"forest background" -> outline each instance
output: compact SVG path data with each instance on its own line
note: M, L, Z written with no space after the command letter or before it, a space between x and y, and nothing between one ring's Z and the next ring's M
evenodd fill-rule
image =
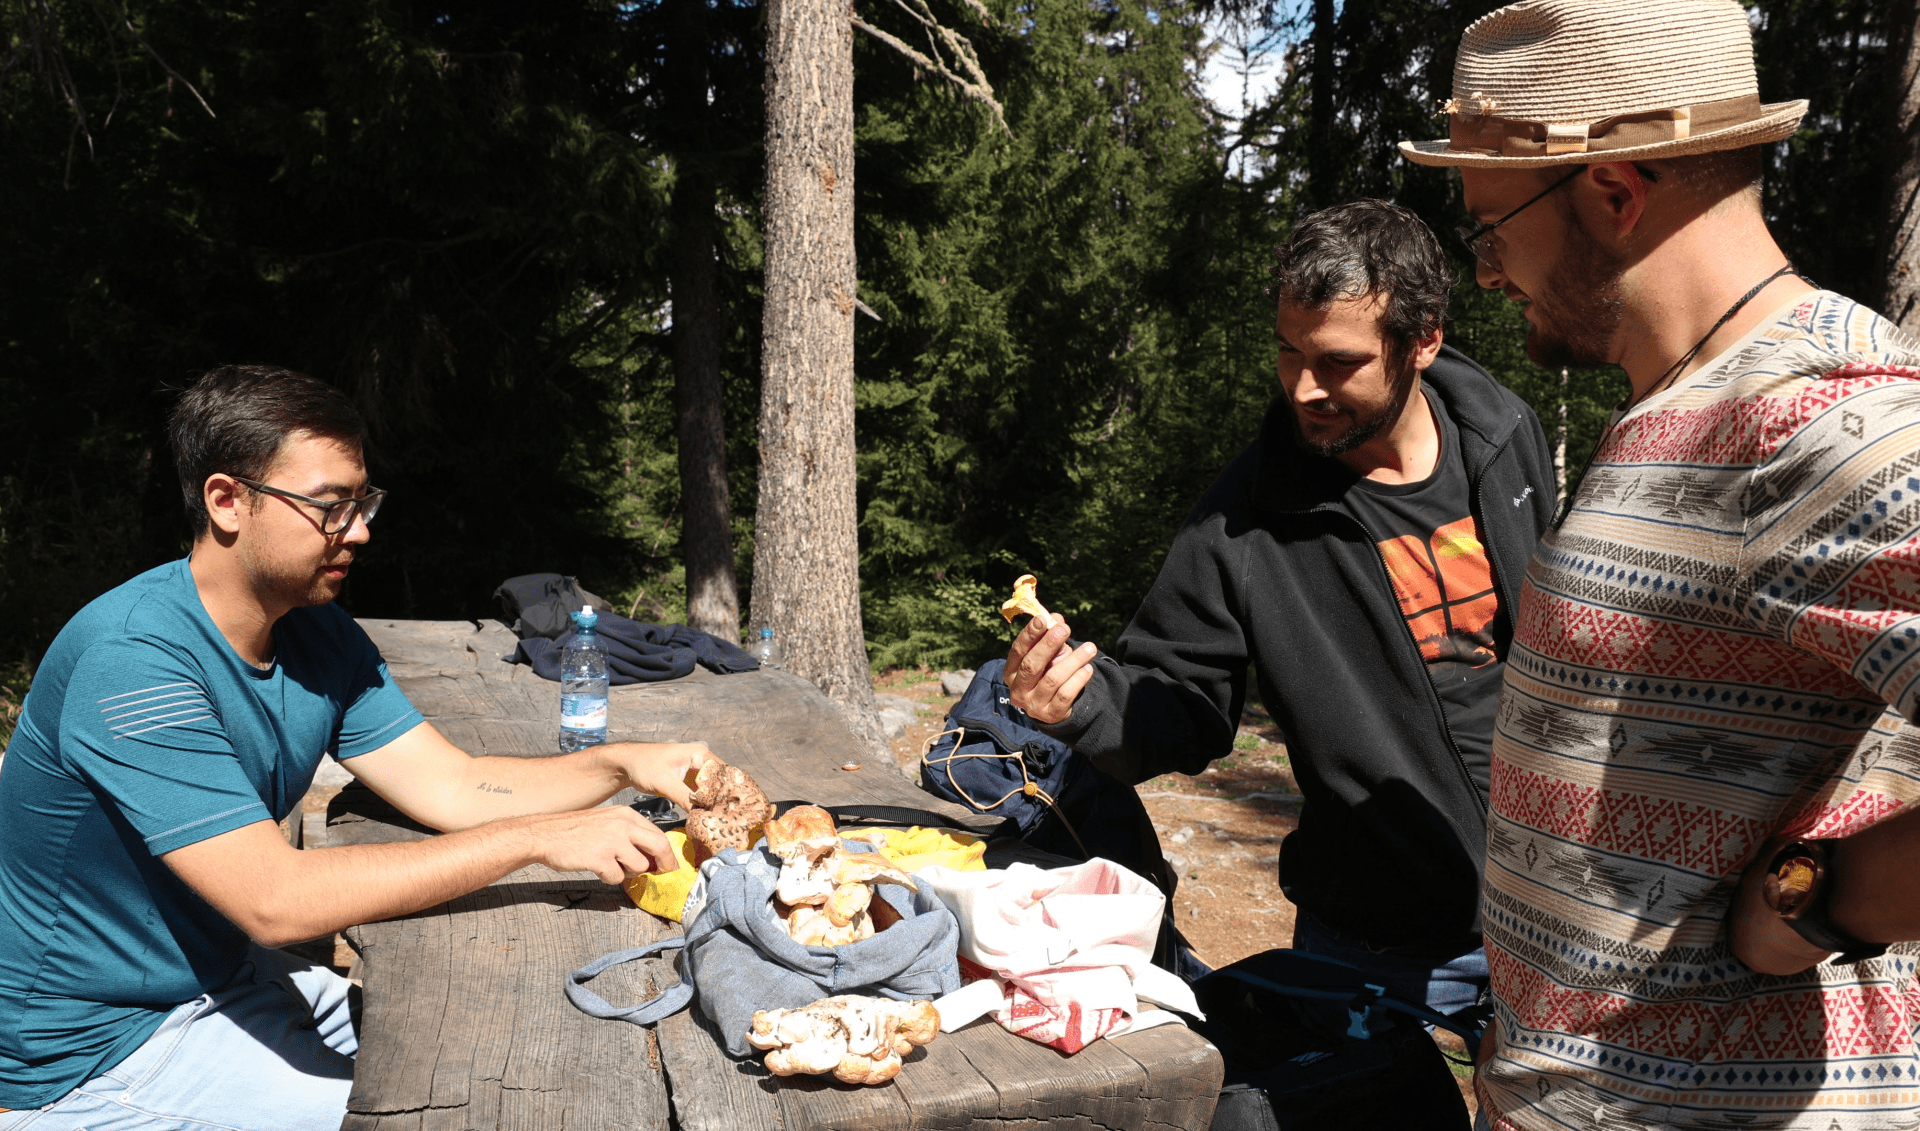
M286 364L346 388L370 417L372 480L392 493L342 602L359 616L485 617L501 579L536 570L564 571L641 619L673 623L685 616L670 269L674 198L694 170L713 191L726 461L743 622L750 623L760 366L763 10L746 0L553 0L548 3L207 0L0 0L0 700L80 605L188 546L162 419L178 389L220 362ZM1439 135L1459 33L1494 0L1275 0L1264 7L1140 0L932 0L927 11L971 39L1005 113L1005 124L868 36L856 40L858 300L856 350L861 606L872 665L970 666L1005 650L997 603L1019 572L1040 574L1043 598L1104 647L1127 621L1189 506L1257 427L1276 389L1268 265L1295 219L1361 194L1401 201L1445 235L1464 219L1456 176L1403 163L1392 142ZM1751 4L1763 100L1811 99L1806 125L1770 152L1765 209L1788 254L1818 283L1873 303L1886 297L1896 184L1912 0L1757 0ZM1465 251L1447 235L1460 277L1448 337L1533 403L1552 439L1563 418L1572 478L1625 382L1617 370L1549 374L1525 360L1519 307L1475 287ZM710 105L696 129L664 93L676 51L704 52ZM908 40L921 30L905 0L860 0L857 15ZM1220 106L1201 87L1207 65L1249 75L1240 105Z

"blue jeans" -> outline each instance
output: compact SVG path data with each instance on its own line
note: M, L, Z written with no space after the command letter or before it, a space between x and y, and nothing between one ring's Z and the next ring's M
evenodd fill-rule
M152 1036L121 1063L44 1108L0 1113L0 1131L335 1131L344 1117L358 1045L349 1008L349 982L323 967L315 967L282 952L255 947L230 982L172 1011Z
M1388 991L1404 1000L1423 1002L1438 1013L1451 1014L1478 1004L1486 993L1491 975L1483 947L1462 951L1454 949L1374 951L1361 942L1342 937L1303 911L1297 917L1292 948L1306 953L1347 962L1375 976Z

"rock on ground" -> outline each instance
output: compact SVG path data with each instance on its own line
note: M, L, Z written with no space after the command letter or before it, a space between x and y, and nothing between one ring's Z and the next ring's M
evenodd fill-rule
M976 674L975 669L961 669L957 671L941 673L938 678L941 693L950 698L957 698L964 693Z

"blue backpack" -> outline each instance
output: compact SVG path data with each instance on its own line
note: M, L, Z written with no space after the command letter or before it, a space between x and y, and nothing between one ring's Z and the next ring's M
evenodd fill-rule
M946 727L922 759L922 786L931 793L982 813L1007 818L1018 830L1019 839L1056 854L1082 860L1098 856L1114 861L1153 881L1171 896L1172 878L1146 811L1132 788L1103 772L1064 743L1038 730L1026 714L1013 705L1003 675L1004 659L984 664L946 718Z
M1193 954L1171 919L1177 878L1163 854L1152 821L1134 788L1096 768L1088 758L1035 728L1028 716L1013 705L1003 677L1004 659L985 663L947 716L946 726L921 760L922 787L937 796L985 814L1002 817L1022 842L1074 861L1102 856L1155 883L1168 900L1154 959L1154 963L1191 981L1209 971Z

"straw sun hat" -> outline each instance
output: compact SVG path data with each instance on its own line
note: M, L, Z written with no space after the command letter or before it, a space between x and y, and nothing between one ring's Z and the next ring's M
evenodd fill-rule
M1770 104L1760 103L1747 16L1736 0L1522 0L1479 19L1466 29L1457 55L1453 95L1440 109L1450 117L1449 138L1399 144L1404 157L1420 165L1510 167L1650 159L1725 150L1784 139L1792 134L1809 106L1805 100Z

